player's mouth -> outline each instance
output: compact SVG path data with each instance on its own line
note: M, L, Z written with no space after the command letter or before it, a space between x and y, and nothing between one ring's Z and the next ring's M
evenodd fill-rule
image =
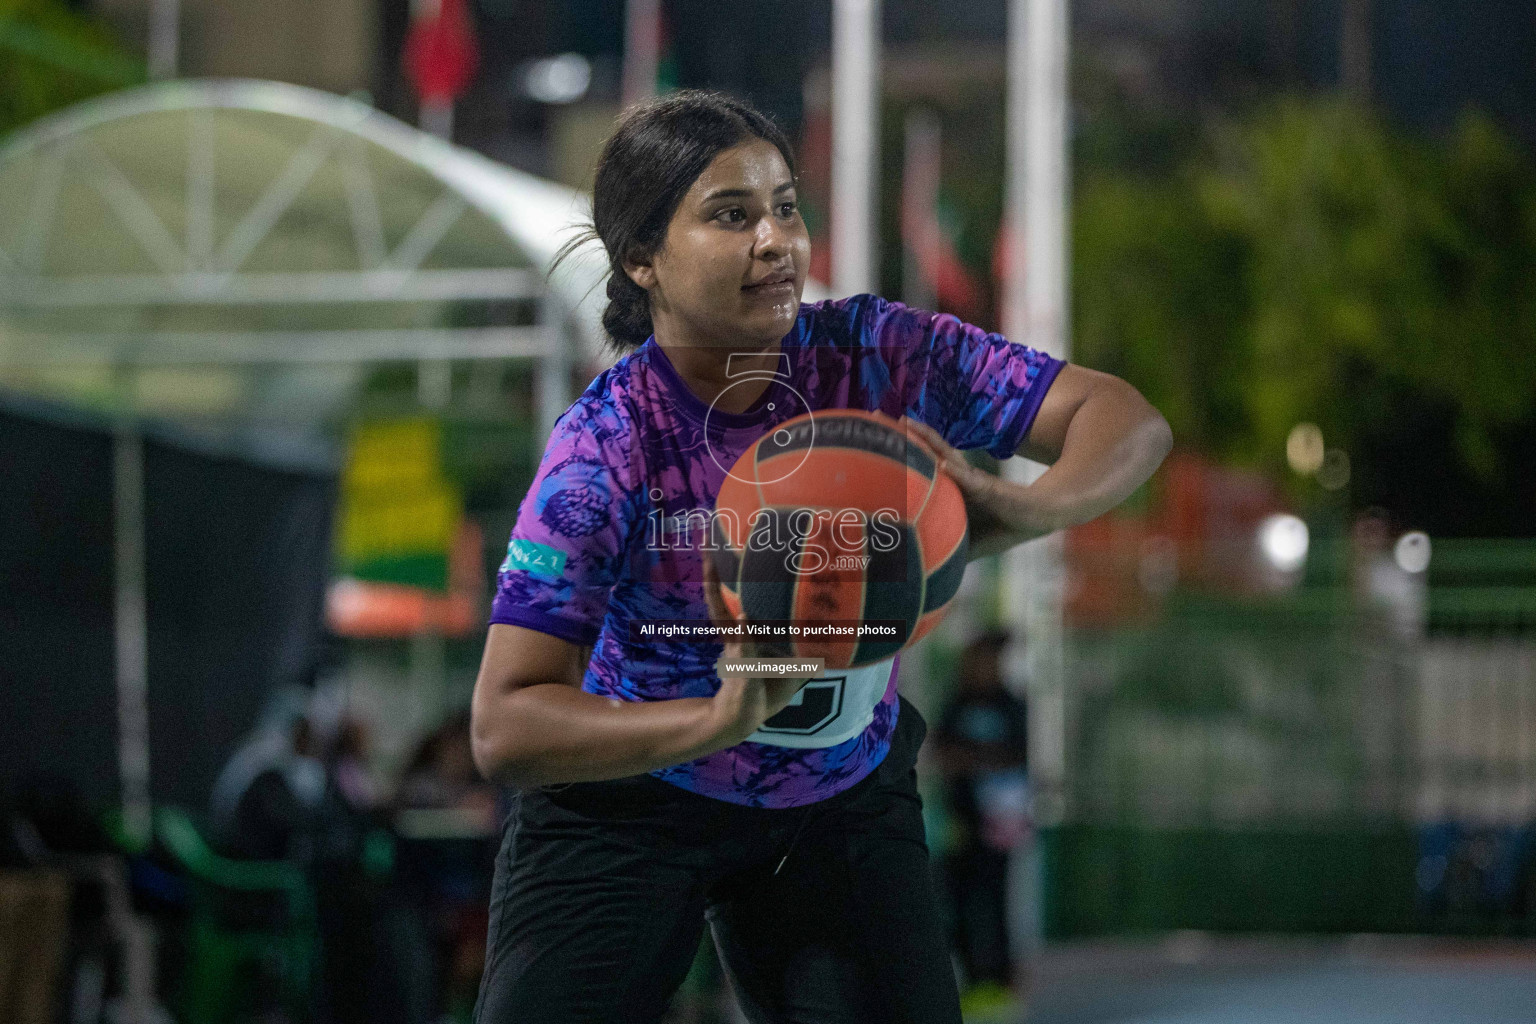
M768 275L763 280L742 287L742 291L750 295L777 297L786 294L793 294L795 279L793 271L785 271Z

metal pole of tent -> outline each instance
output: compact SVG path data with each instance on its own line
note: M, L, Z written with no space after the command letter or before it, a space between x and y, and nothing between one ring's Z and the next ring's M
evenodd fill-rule
M566 327L565 311L553 294L546 292L539 305L540 323L547 340L543 354L538 358L536 374L536 413L540 437L547 441L559 416L566 411L574 399L571 383L573 369L572 350L575 341Z
M876 286L877 219L878 180L876 162L879 111L881 6L879 0L835 0L833 13L832 92L832 141L831 224L832 288L839 297L873 291Z
M448 692L446 639L439 623L432 622L416 632L410 639L408 662L412 689L424 706L438 708L441 719L448 714L452 695ZM435 354L420 356L417 362L417 403L440 425L452 402L452 361Z
M1067 321L1067 82L1068 16L1066 0L1010 0L1007 48L1007 212L1009 261L1004 300L1005 333L1011 338L1065 359L1071 357ZM1061 822L1067 810L1067 694L1062 612L1064 538L1056 534L1013 548L1002 556L1000 607L1006 626L1025 641L1022 657L1015 647L1010 666L1011 679L1027 678L1030 707L1029 756L1037 822L1046 828ZM1032 939L1039 940L1042 927L1041 851L1037 847L1024 859L1025 889L1033 902L1013 917ZM1046 470L1042 465L1017 457L1004 461L1002 471L1010 479L1030 484Z
M152 834L147 679L147 621L145 536L144 448L141 431L134 417L130 371L118 369L119 409L113 433L112 513L113 517L115 683L117 706L119 784L124 829L134 842L147 842Z
M151 0L150 21L147 61L149 77L153 80L167 80L177 77L179 60L179 34L180 0Z
M451 362L441 357L423 356L417 360L418 403L439 412L447 406L451 398L452 376ZM421 130L451 144L453 139L453 124L454 106L452 100L423 99L419 105L418 126Z

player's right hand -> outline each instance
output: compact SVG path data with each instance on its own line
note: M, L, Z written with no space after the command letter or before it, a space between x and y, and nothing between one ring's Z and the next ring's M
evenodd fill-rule
M754 677L722 674L720 688L713 698L713 719L717 737L733 745L741 741L790 703L794 696L813 675ZM733 618L725 605L718 576L709 552L703 553L703 583L711 621L717 625L747 622L745 615ZM753 658L761 654L758 641L730 639L724 641L723 659Z

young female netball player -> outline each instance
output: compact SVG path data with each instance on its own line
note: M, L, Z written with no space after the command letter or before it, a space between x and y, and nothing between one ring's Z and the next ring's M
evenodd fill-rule
M734 992L752 1022L960 1024L958 993L934 897L913 765L927 726L896 690L896 659L837 674L835 711L813 731L774 726L806 679L719 678L716 661L748 645L647 638L629 626L649 620L728 620L713 569L694 539L678 542L676 525L703 522L737 456L780 422L809 410L852 409L881 412L936 453L964 492L976 554L1091 519L1118 504L1151 474L1172 444L1166 423L1131 386L955 320L866 295L801 306L811 245L796 203L795 162L783 133L761 113L717 93L681 92L629 110L606 145L596 172L592 226L612 265L604 327L624 357L597 377L557 423L511 536L473 702L474 754L483 773L521 790L496 866L478 1024L657 1021L688 970L707 920ZM974 448L1053 464L1034 485L1020 486L971 467L956 450Z

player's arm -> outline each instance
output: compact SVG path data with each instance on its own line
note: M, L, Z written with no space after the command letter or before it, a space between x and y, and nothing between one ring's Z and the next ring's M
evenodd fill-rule
M740 741L707 698L630 703L583 691L582 682L614 589L628 559L644 489L617 438L630 435L630 423L615 405L583 400L558 420L515 524L492 607L491 622L472 699L472 744L477 767L490 779L521 787L622 778L685 762Z
M622 778L689 761L741 742L786 705L805 681L804 677L746 678L726 675L715 697L629 702L584 692L580 686L592 650L549 634L512 624L494 623L490 629L472 700L472 748L477 767L489 779L520 787ZM727 617L710 564L706 559L706 592L714 619ZM742 652L727 645L726 656L740 657Z
M970 530L970 559L996 554L1023 541L1093 519L1125 499L1152 474L1172 447L1169 425L1132 385L1111 375L1054 360L1045 353L945 315L908 310L898 304L869 303L865 331L881 339L904 399L905 419L929 442L964 495ZM1019 454L1052 467L1028 487L976 468L959 452L981 447L1000 460Z
M626 702L585 692L580 687L592 648L514 624L491 624L472 700L472 738L475 763L486 777L508 785L530 787L554 783L606 780L640 774L703 756L739 741L722 735L709 698L685 698L648 702Z
M1033 424L1015 454L1053 467L1032 486L1037 504L1061 520L1087 521L1120 503L1153 473L1172 448L1172 433L1166 420L1132 385L1114 375L1067 363L1044 396Z
M1118 505L1151 476L1172 448L1172 433L1165 419L1132 385L1112 375L1066 363L1044 395L1034 421L1015 453L1051 466L1031 486L1017 483L975 467L923 422L907 421L937 450L964 493L971 530L970 558L974 559L1003 551L1021 542L1091 520Z

